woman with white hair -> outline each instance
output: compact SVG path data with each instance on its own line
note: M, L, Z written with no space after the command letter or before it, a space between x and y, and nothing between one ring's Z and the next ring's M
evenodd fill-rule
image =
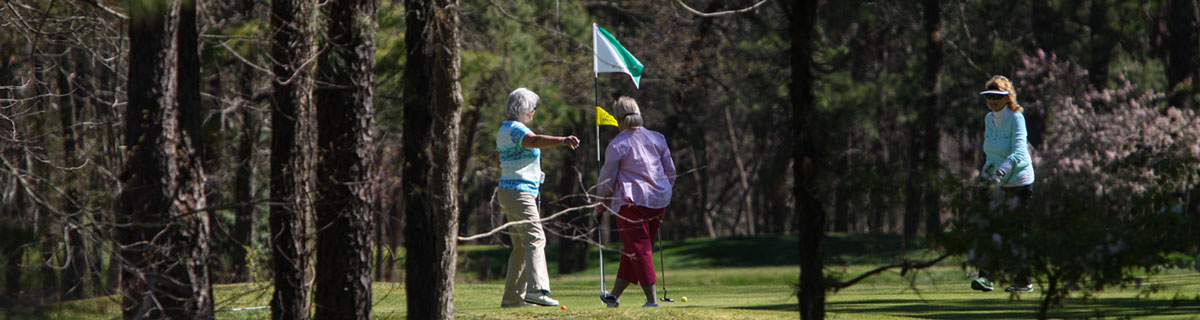
M525 88L518 88L509 94L506 111L507 120L501 123L496 138L496 147L501 170L497 199L509 221L540 220L537 198L544 175L540 168L541 148L562 145L575 149L579 144L579 139L574 136L562 137L536 134L526 126L533 120L539 98L535 93ZM506 308L535 305L556 306L560 303L551 297L545 253L545 236L541 222L516 225L509 227L513 248L508 264L505 288L501 305Z
M619 297L629 284L640 284L646 297L646 302L642 307L657 307L655 268L653 264L651 241L657 233L672 194L676 171L666 140L662 134L643 127L643 119L636 101L628 97L620 97L614 104L614 115L618 121L620 131L607 146L604 164L599 173L598 195L609 199L608 209L617 211L617 222L623 244L623 250L615 283L611 295L603 295L602 300L610 307L619 307Z

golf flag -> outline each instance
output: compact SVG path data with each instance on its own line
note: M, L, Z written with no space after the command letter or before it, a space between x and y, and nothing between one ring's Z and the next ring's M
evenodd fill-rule
M597 118L596 119L596 126L605 125L614 126L618 126L616 119L612 115L608 113L601 107L597 106L596 109Z
M593 24L594 48L594 65L595 73L607 73L612 72L629 74L636 87L640 88L640 80L644 67L631 53L622 46L612 34L595 24Z

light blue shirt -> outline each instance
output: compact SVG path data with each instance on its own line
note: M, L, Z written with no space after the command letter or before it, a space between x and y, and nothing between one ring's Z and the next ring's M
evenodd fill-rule
M999 179L1002 186L1009 187L1023 186L1032 184L1035 180L1034 168L1028 146L1028 135L1023 114L1019 112L1015 112L1008 108L1004 108L1001 112L991 112L985 116L985 136L983 148L986 155L986 162L981 172L986 176L994 175L998 169L1006 174Z
M499 154L501 171L501 176L499 182L500 187L529 193L538 194L540 185L544 179L544 174L540 168L540 148L525 148L521 144L524 137L533 132L521 122L509 120L502 123L496 136L496 149Z

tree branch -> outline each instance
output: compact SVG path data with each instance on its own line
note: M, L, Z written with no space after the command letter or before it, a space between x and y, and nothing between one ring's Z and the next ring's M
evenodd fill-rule
M916 264L914 264L910 261L906 261L899 263L883 266L877 268L862 274L848 281L835 283L827 287L836 291L849 287L865 279L893 268L901 267L901 275L905 274L912 269L923 269L932 266L949 257L951 254L944 254L932 260Z
M681 0L676 0L676 4L677 3L686 10L690 12L695 15L709 18L735 14L747 12L755 9L759 7L769 0L763 0L749 7L737 10L732 10L722 11L710 13L704 13L694 9L688 6Z

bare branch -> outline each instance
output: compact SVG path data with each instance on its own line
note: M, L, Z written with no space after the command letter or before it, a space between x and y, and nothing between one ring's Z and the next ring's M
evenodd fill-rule
M596 207L601 205L602 203L598 202L586 205L568 208L559 211L545 218L534 220L530 220L512 221L499 226L487 232L479 234L463 237L462 236L458 237L458 241L469 241L493 235L511 226L526 224L539 223L552 220L560 216L570 212Z
M899 263L883 266L877 268L862 274L848 281L835 283L830 285L829 288L835 290L835 291L847 288L873 275L881 273L890 269L900 267L901 268L901 275L907 274L908 270L917 269L924 269L936 264L950 256L949 254L944 254L932 260L916 264L914 264L910 261L906 261Z
M676 2L686 10L690 12L695 15L703 17L717 17L747 12L755 9L767 2L769 0L763 0L749 7L737 10L731 10L709 13L704 13L694 9L688 6L681 0L676 0Z
M585 48L588 52L592 50L592 47L567 34L557 30L552 29L542 25L520 19L507 12L503 7L491 0L488 0L490 4L499 9L502 14L507 17L523 24L540 28L549 32L571 40L576 44L575 49Z

